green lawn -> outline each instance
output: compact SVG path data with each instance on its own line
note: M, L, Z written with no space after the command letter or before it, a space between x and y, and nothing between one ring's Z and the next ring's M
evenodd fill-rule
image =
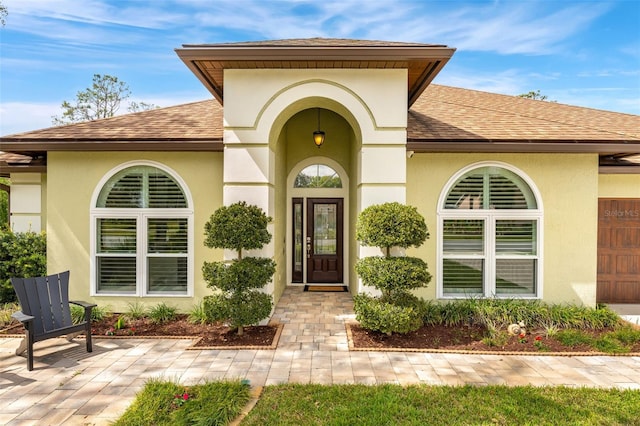
M281 385L266 388L258 403L241 425L412 425L502 425L640 425L640 391L603 390L584 388L546 387L467 386L461 387L415 385L407 387L392 385L375 386L353 385L332 386L310 385Z
M266 387L256 405L242 421L240 425L359 425L634 425L640 425L640 390L608 390L588 388L547 387L466 386L462 387L417 385L405 387L394 385L367 386L363 385L340 385L334 386L290 384ZM249 399L249 387L240 382L216 382L188 387L152 379L139 394L127 411L115 424L120 425L225 425L239 414ZM186 400L179 396L188 395Z

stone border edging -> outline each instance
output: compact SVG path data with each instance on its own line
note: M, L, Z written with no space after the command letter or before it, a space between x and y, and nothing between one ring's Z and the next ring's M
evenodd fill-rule
M267 346L253 345L242 345L232 346L228 345L218 346L194 346L203 338L195 336L146 336L142 335L118 336L96 335L92 334L92 339L116 340L155 339L184 340L194 340L192 344L184 349L189 350L236 350L240 349L273 350L277 347L284 325L285 324L269 324L272 326L276 326L277 328L271 345ZM26 334L0 334L0 338L24 338ZM80 335L75 337L85 339L84 335ZM61 339L66 337L60 336Z
M564 357L585 356L601 356L624 357L633 357L640 356L640 353L635 352L627 353L582 352L555 352L501 351L482 351L460 350L431 349L413 348L375 348L377 347L364 348L354 347L353 338L351 326L357 323L349 323L345 322L345 326L347 337L349 350L365 352L365 351L378 352L395 352L453 354L476 355L501 355L544 356L560 356Z

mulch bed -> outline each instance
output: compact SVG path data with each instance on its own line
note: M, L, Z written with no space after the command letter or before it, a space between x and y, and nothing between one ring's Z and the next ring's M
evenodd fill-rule
M486 329L476 326L449 327L445 326L425 326L418 330L404 335L396 334L388 335L363 329L357 323L347 324L351 347L356 350L372 349L377 350L424 350L485 352L526 353L598 353L588 345L565 346L553 337L546 337L543 331L531 331L523 340L515 336L510 336L504 344L490 345L482 341L487 334ZM118 319L118 315L110 315L101 321L92 323L92 335L97 337L136 338L161 337L189 337L198 339L192 347L197 348L211 347L222 348L227 347L232 348L247 347L272 349L279 334L279 325L254 326L245 327L243 336L238 336L237 331L223 324L194 324L189 322L186 315L179 315L177 319L166 323L156 324L147 319L129 320L124 329L114 330L114 325ZM0 331L0 335L17 334L24 334L23 325L17 323L9 328ZM582 330L595 337L611 330ZM640 353L640 342L632 348L631 353ZM536 336L541 336L539 341Z
M504 344L490 345L482 341L488 334L485 328L477 326L462 326L458 327L436 326L425 326L413 332L402 335L397 333L390 336L383 333L371 331L364 329L357 324L348 324L353 349L373 349L382 350L403 349L420 349L445 351L452 351L525 353L599 353L596 349L586 345L566 346L553 337L546 337L543 331L534 331L527 334L522 340L517 336L509 336ZM581 331L593 337L597 337L607 332L613 331L612 329ZM636 343L631 350L632 353L640 353L640 343ZM535 339L540 336L539 340Z
M178 315L177 319L169 322L158 324L153 323L147 318L136 320L128 320L124 328L115 331L114 325L118 319L118 315L110 315L101 320L92 324L92 335L96 337L127 337L131 338L142 337L188 337L199 338L193 347L216 347L220 346L239 347L271 347L277 334L278 327L273 325L244 327L244 335L239 336L236 329L232 329L224 324L194 324L189 322L186 315ZM0 331L0 335L5 334L23 334L24 330L21 324L17 323L9 328Z

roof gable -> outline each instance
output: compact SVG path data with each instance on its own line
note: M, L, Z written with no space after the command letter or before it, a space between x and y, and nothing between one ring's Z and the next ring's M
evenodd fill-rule
M273 40L269 41L215 44L185 44L182 48L176 49L176 53L221 104L224 100L224 69L325 69L342 68L365 69L407 69L408 75L407 87L409 107L415 102L456 51L444 45L358 40L313 38L308 39Z

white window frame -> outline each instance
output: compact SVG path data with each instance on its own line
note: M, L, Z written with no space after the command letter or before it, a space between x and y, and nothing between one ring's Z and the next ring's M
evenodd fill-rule
M436 295L438 299L462 299L470 297L483 297L531 299L543 299L543 241L544 217L541 197L537 188L529 176L522 171L509 164L500 162L476 162L461 169L449 179L439 197L437 211L437 258L439 271L436 278L437 286ZM537 208L524 210L496 209L444 209L447 196L459 179L470 171L485 167L493 167L505 169L515 174L527 184L535 199ZM495 227L498 220L530 220L536 223L536 238L535 255L503 255L495 253ZM511 294L497 295L496 290L496 259L536 259L536 278L534 294ZM445 259L483 259L483 288L481 294L445 294L443 282L444 278L443 264ZM475 254L444 255L444 220L480 220L484 222L483 255Z
M174 171L163 164L151 161L131 161L117 166L105 174L96 187L92 197L90 213L90 296L158 297L193 297L194 291L194 224L193 201L189 190L183 179ZM96 207L99 195L105 184L116 174L125 169L138 166L150 166L160 169L175 180L184 193L188 208L173 208L169 209L145 208L136 209L130 208L100 208ZM177 292L165 292L157 293L148 291L147 259L151 256L148 252L148 219L154 218L169 218L174 219L187 218L187 293ZM136 293L109 292L98 291L97 272L97 238L98 220L105 218L131 218L136 219ZM170 257L180 257L172 253Z

